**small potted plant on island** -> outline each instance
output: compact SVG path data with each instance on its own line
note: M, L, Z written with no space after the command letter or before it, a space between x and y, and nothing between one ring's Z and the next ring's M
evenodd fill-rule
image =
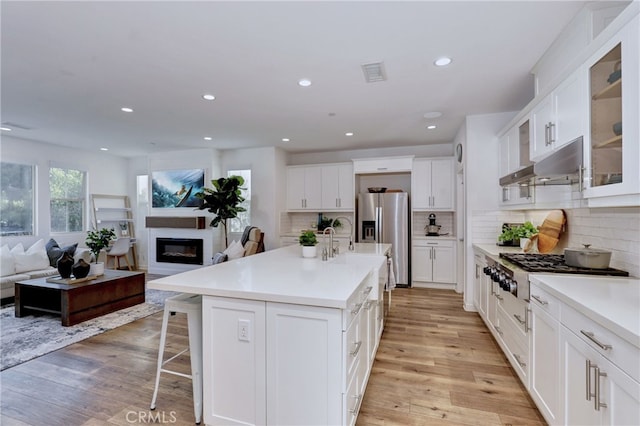
M317 250L316 246L318 243L315 231L307 230L308 231L303 231L299 238L299 242L302 247L302 254L304 258L314 258L317 254Z
M87 237L85 242L93 254L96 262L91 264L91 269L89 275L104 275L104 262L98 262L100 252L104 248L108 247L110 241L116 237L114 229L103 228L95 231L88 231Z

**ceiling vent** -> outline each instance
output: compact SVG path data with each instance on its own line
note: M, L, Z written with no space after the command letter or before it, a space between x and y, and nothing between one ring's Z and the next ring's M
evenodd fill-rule
M369 83L384 81L387 79L383 62L376 63L372 63L366 64L361 65L363 70L366 82Z
M6 121L7 122L2 122L2 126L14 129L31 130L31 128L26 126L10 122Z

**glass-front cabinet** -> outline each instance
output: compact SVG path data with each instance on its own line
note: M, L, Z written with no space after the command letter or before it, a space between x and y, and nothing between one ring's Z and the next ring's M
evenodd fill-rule
M587 69L589 81L589 104L590 132L585 141L585 197L589 199L589 205L611 205L612 199L599 199L603 197L617 197L612 204L625 205L637 205L640 198L640 142L639 137L640 131L639 116L640 82L639 64L640 42L639 19L637 16L617 34L598 50L587 63Z

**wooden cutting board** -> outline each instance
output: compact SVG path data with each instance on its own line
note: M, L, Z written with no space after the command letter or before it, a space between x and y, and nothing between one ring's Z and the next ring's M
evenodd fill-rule
M564 230L564 226L566 222L566 217L563 210L552 210L546 217L539 229L539 233L537 234L538 250L541 253L549 253L556 247L561 234Z

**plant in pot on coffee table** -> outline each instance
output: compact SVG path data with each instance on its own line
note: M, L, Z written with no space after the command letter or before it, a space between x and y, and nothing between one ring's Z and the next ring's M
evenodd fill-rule
M114 229L102 228L103 229L92 231L88 231L87 237L85 242L88 248L89 247L95 258L95 264L92 264L92 268L91 275L102 275L104 272L104 262L98 262L100 251L104 248L108 247L110 241L115 239L116 235Z

